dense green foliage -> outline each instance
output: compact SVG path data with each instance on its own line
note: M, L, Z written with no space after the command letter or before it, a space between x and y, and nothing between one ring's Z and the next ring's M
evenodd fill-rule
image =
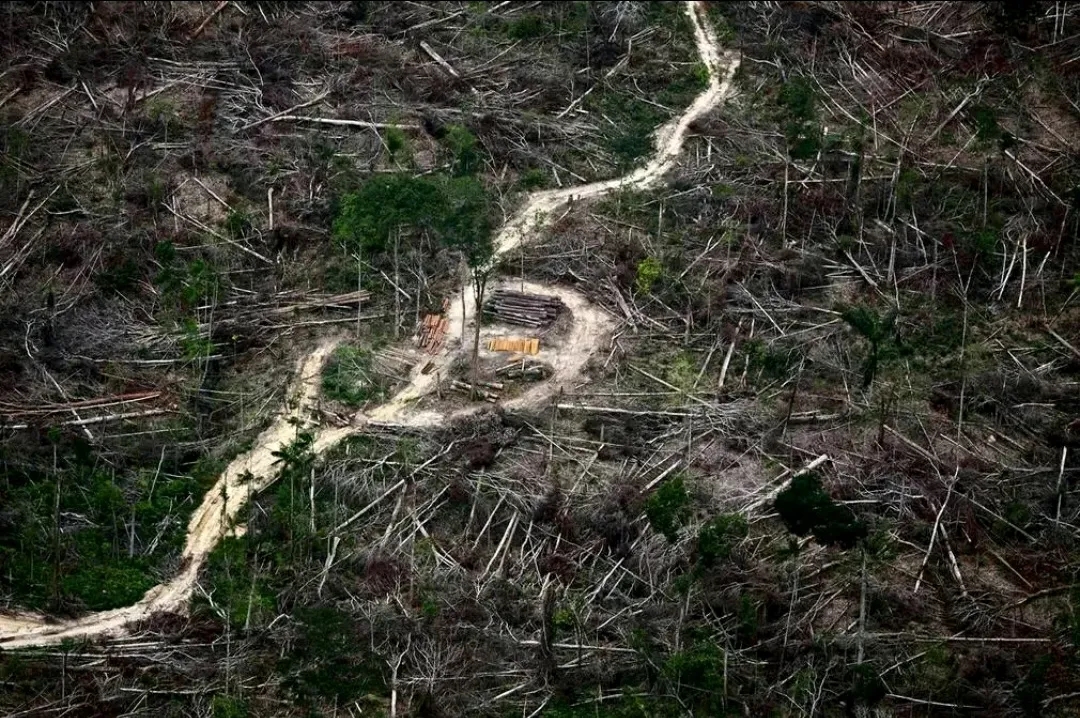
M778 99L781 112L781 119L788 145L788 150L792 159L803 160L814 158L821 145L821 129L817 123L816 99L815 90L806 78L799 76L787 81L781 88Z
M335 349L323 372L322 389L325 396L351 407L359 407L369 401L379 398L382 394L380 383L372 372L371 367L372 354L369 350L349 345L343 345Z
M167 475L151 468L117 471L81 437L55 434L53 440L58 459L54 468L46 472L28 461L30 457L6 456L0 472L0 506L4 507L0 527L18 527L14 530L0 530L0 571L6 591L21 603L58 609L104 610L133 603L162 578L156 567L162 558L176 552L183 543L187 513L212 477L213 466L194 467L190 475Z
M864 523L858 520L850 509L835 502L823 488L820 477L811 471L795 477L789 486L778 494L775 501L775 509L789 530L800 537L811 533L820 544L850 548L867 535L867 528Z
M730 557L735 547L748 534L748 526L745 518L738 514L725 514L714 518L704 524L698 534L697 552L699 560L703 566L711 566Z
M690 501L682 476L676 476L661 484L659 488L650 496L644 510L652 528L672 542L677 540L679 529L689 513Z
M486 266L492 255L492 210L487 189L475 174L480 160L475 137L464 127L455 124L447 130L443 140L449 154L451 174L447 175L415 175L399 172L372 175L355 191L341 198L333 229L335 237L349 249L367 254L386 252L401 235L410 236L420 232L433 233L449 249L459 252L470 268L475 270Z

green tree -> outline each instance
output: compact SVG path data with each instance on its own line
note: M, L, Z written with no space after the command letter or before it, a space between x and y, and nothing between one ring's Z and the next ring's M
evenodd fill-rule
M348 248L358 251L384 252L403 226L423 227L431 224L433 219L441 215L440 204L442 197L437 183L430 177L414 177L406 173L377 174L365 182L356 192L344 196L333 226L334 236Z
M478 179L469 175L447 179L443 185L443 212L437 227L444 245L459 253L469 273L475 305L472 368L472 391L475 398L479 369L480 319L488 281L494 269L495 250L490 202L486 189Z
M843 314L845 321L861 336L869 343L869 351L863 365L863 389L868 388L876 376L880 361L888 356L887 350L892 348L896 318L896 313L881 315L867 307L858 306L847 309Z
M477 138L465 127L458 124L452 124L447 127L443 139L443 143L451 154L451 171L454 176L460 177L474 174L480 168L480 156L477 150Z
M404 172L376 175L367 180L357 192L344 196L333 227L334 235L345 247L353 252L357 262L357 290L362 288L364 254L382 253L391 245L393 252L395 283L398 283L398 267L401 235L404 231L430 228L443 213L442 198L438 182L427 176L414 177ZM400 326L401 309L399 292L395 292L395 337Z

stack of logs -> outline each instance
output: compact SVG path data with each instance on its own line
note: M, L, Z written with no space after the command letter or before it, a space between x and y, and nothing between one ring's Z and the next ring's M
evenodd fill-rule
M559 298L545 295L531 294L504 289L495 289L485 306L485 313L493 315L503 322L530 327L544 327L554 322L565 306Z
M496 376L508 379L515 379L529 381L538 381L548 378L551 374L551 368L544 363L523 357L519 360L510 363L495 370Z
M493 403L497 401L504 386L504 383L478 381L476 393L477 397L481 398L488 402ZM472 394L472 386L470 382L455 379L451 383L451 389L461 394L468 396Z
M396 348L388 347L376 353L374 357L373 368L376 373L393 382L408 376L416 362L416 357L411 353Z
M435 355L441 350L449 323L447 313L449 306L449 300L444 300L442 314L427 314L421 322L418 331L418 342L421 348L430 354Z

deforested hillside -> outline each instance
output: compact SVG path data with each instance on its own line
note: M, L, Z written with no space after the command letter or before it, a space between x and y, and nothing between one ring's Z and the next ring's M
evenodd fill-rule
M1076 489L1080 168L1080 24L1074 4L821 2L180 3L10 4L0 16L0 283L0 452L0 708L13 715L725 716L1072 716L1080 707Z

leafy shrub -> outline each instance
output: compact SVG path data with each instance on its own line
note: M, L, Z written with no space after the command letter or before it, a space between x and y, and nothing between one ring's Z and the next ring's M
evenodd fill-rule
M757 606L751 596L746 594L742 594L739 599L737 632L739 639L745 643L750 643L756 639L760 624Z
M399 153L408 150L408 142L404 131L396 127L390 127L386 129L384 138L389 155L392 159L396 159Z
M824 489L820 478L812 472L796 476L788 487L777 495L774 507L790 532L800 536L812 534L818 542L824 545L836 545L846 548L851 548L868 534L866 525L857 519L850 509L835 502Z
M779 378L786 377L793 366L799 362L799 355L797 350L784 348L769 344L754 338L743 345L751 367L761 371L766 377Z
M548 173L541 168L531 168L522 174L519 183L522 188L526 190L530 190L546 186L548 182Z
M215 349L215 343L208 337L202 336L199 325L194 319L189 317L184 319L181 325L181 336L179 341L184 357L187 361L196 361L212 356Z
M511 22L507 29L508 36L514 39L523 40L535 39L543 36L546 31L546 24L544 20L540 15L530 14L522 17Z
M723 715L723 701L725 681L725 663L723 650L707 639L696 640L684 651L672 654L665 663L662 670L664 675L678 687L680 696L685 701L696 708L695 715Z
M480 156L477 150L477 139L467 128L459 124L452 124L447 127L442 141L450 153L452 160L452 173L457 176L471 175L480 168Z
M730 557L733 550L740 540L746 537L748 530L747 522L741 514L726 514L717 517L706 523L699 531L697 549L699 562L705 566L712 566L718 561L725 560Z
M637 272L635 283L638 292L644 294L651 292L653 286L658 279L662 276L663 268L659 260L654 257L650 256L638 263Z
M380 395L381 389L371 372L371 353L366 350L347 345L336 348L323 374L322 386L325 395L350 407L358 407Z
M670 541L675 542L678 536L678 530L689 512L690 499L681 476L676 476L662 484L646 502L645 512L651 526Z
M252 224L249 216L244 212L236 210L231 210L227 217L225 224L225 228L228 235L235 240L240 240L246 237L251 230Z
M789 80L782 86L778 99L781 110L781 118L790 156L797 160L815 157L821 146L821 129L816 122L816 94L813 87L806 78L799 76Z
M674 386L685 391L690 391L697 377L698 369L691 355L686 352L681 352L672 360L665 373L665 379ZM680 403L684 400L680 397L676 397L675 401Z

